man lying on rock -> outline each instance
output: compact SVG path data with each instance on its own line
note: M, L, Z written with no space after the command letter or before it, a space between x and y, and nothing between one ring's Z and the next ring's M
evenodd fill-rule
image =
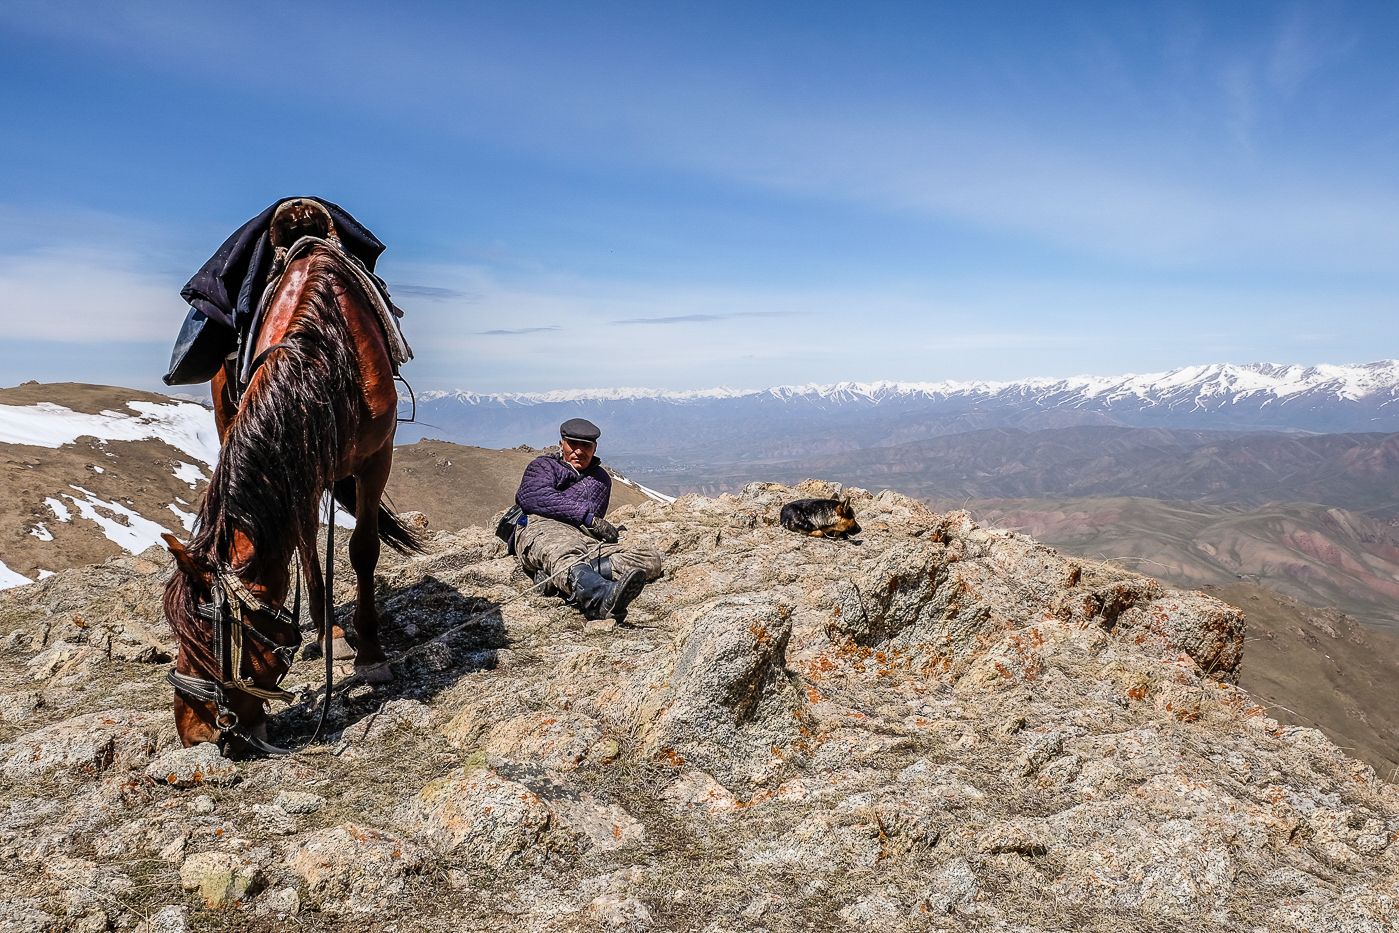
M624 619L628 605L639 595L645 584L661 577L661 556L654 548L619 543L619 530L604 518L610 502L611 478L595 455L600 428L585 419L575 418L561 424L560 450L537 457L526 467L515 501L523 511L509 545L524 570L539 583L547 580L590 620Z

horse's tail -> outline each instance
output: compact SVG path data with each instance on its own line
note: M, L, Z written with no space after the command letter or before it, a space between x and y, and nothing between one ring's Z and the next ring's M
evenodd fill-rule
M378 535L382 541L400 554L424 553L424 544L419 534L401 523L395 515L381 503L379 507L378 520ZM356 479L352 476L337 481L334 486L334 498L352 517L356 515Z

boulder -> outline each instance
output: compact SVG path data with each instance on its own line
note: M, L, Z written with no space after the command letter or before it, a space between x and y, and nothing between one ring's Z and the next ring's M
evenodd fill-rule
M261 878L261 872L257 866L234 853L219 851L206 851L192 854L185 859L180 869L180 878L183 888L188 891L196 891L210 906L218 906L241 901L251 893L255 893Z
M172 786L185 788L203 785L222 786L231 785L239 780L239 766L222 756L216 744L210 743L200 743L193 746L173 750L151 762L144 773L152 780Z
M368 912L386 909L404 891L407 877L425 870L430 865L430 855L421 847L386 831L348 822L313 833L287 851L285 860L288 867L306 882L308 894L321 902L323 909L340 908L355 912Z
M800 741L805 700L786 664L786 648L792 631L790 609L779 602L757 597L732 597L708 603L693 612L668 657L635 683L606 714L615 721L635 724L642 754L677 766L683 763L708 772L723 782L744 780L763 770Z
M157 750L161 733L169 729L169 714L121 709L110 709L73 718L18 737L14 741L0 746L0 772L12 780L29 780L55 769L62 768L74 773L92 776L99 774L119 762L132 763L149 758Z

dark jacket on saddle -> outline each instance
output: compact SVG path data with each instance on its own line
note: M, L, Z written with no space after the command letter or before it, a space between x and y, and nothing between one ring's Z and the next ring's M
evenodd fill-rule
M560 453L554 452L535 458L525 469L515 501L526 514L544 517L575 525L587 524L593 517L604 517L610 503L611 477L596 458L581 472L566 462Z
M163 379L168 386L194 384L211 380L226 355L236 349L238 332L249 328L267 280L274 253L268 233L275 210L287 199L280 199L236 230L183 288L180 295L192 306L175 345L169 372ZM345 250L359 259L371 273L385 245L337 204L313 197L330 212Z

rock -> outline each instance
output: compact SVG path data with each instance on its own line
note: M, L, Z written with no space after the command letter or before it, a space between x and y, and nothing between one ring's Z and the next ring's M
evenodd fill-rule
M426 727L431 719L431 710L421 702L409 699L400 699L388 702L378 711L346 728L340 736L340 741L358 744L378 741L389 732L400 729L421 729Z
M145 770L146 775L153 780L176 787L186 788L203 785L226 786L238 782L240 774L238 766L221 755L217 746L212 743L201 743L190 747L176 749L156 759Z
M192 854L186 858L180 869L180 881L185 890L197 890L200 896L210 905L215 906L239 902L251 893L255 893L261 874L256 866L231 852L206 851Z
M849 491L865 530L856 543L815 540L781 530L776 516L798 489L754 483L743 494L618 507L630 539L668 552L666 572L637 599L633 624L587 635L574 612L536 595L487 529L432 534L427 555L384 555L376 578L395 652L479 616L451 636L452 665L401 664L392 691L355 686L334 704L346 744L281 758L225 762L211 746L178 752L146 777L150 745L171 752L169 689L150 666L100 661L123 650L118 620L135 619L159 642L162 574L117 561L0 593L0 638L10 651L0 666L0 705L47 727L4 725L4 769L46 758L35 776L0 779L0 927L48 932L133 928L145 905L189 905L191 925L415 927L545 930L607 926L748 929L1071 929L1096 916L1125 929L1210 926L1369 933L1398 924L1399 791L1314 730L1280 725L1227 680L1238 620L1223 604L1174 592L1119 568L1064 558L1023 536L979 528L963 513L934 514L898 493ZM151 720L84 721L116 694L153 707ZM240 902L209 911L180 887L179 869L226 900L251 875ZM23 660L61 641L71 653L38 688ZM298 661L288 682L315 683L319 665ZM276 713L290 730L309 728L304 707ZM215 771L241 780L237 792L214 790ZM335 601L355 597L346 562ZM165 783L184 759L184 773L189 793Z
M314 793L282 790L277 793L274 803L287 813L294 814L306 814L314 812L324 805L326 798Z
M632 927L648 927L651 922L651 916L647 907L637 898L621 894L609 893L598 896L588 906L588 915L591 920L606 928L616 929Z
M1215 680L1237 683L1246 627L1243 611L1202 594L1171 591L1163 597L1124 612L1118 618L1114 637L1129 641L1140 649L1160 657L1173 658L1183 652L1193 659L1203 673Z
M551 849L556 847L555 816L542 799L527 788L488 769L476 768L459 770L424 787L399 819L402 824L438 851L460 855L475 863L498 869L515 862L541 864Z
M33 717L35 713L43 704L42 694L37 691L24 690L0 695L0 720L13 723L23 722Z
M972 905L982 888L975 873L965 858L954 858L932 875L932 883L913 908L913 916L947 914L956 908Z
M489 754L510 761L529 761L549 770L564 771L576 770L594 746L603 738L603 732L594 720L575 713L560 712L556 713L537 713L511 719L492 728L483 743Z
M58 925L58 917L41 910L31 903L9 902L0 901L0 920L4 923L3 930L7 933L47 933Z
M296 889L291 887L267 891L258 898L254 906L254 911L257 915L274 917L279 920L299 914L301 909L300 898Z
M881 929L889 929L891 924L897 925L898 918L903 914L903 910L897 902L880 893L873 893L846 906L838 912L838 916L847 923L866 929L874 928Z
M789 748L801 739L801 712L805 704L786 667L785 651L791 632L790 611L778 602L756 598L727 598L699 607L683 630L671 662L660 664L622 700L621 708L609 710L614 720L636 723L644 754L673 763L687 762L727 782L751 777L750 759L771 759L774 749Z
M1048 854L1048 848L1042 839L1042 833L1026 821L1012 820L999 823L977 836L977 851L991 854L1012 853L1029 857L1042 856Z
M1013 767L1013 772L1022 777L1032 774L1052 759L1060 755L1063 751L1065 736L1061 731L1031 733L1026 741L1024 750Z
M58 767L86 775L99 774L119 762L132 762L147 758L156 751L161 731L168 727L168 714L116 709L111 709L76 717L19 737L12 742L0 746L0 772L12 780L30 780Z
M28 662L34 680L41 680L54 677L60 674L67 675L94 667L108 657L108 653L92 645L80 644L72 644L66 641L58 640Z
M258 804L253 806L253 812L261 830L270 835L291 835L298 831L297 822L279 805L262 805Z
M188 908L183 905L167 905L135 926L135 933L188 933Z
M383 830L374 829L347 822L336 827L312 833L288 851L286 858L287 866L306 881L309 895L320 900L323 908L341 908L356 912L367 912L382 909L404 892L407 876L423 871L430 862L428 854L420 847Z
M738 806L736 798L710 775L702 771L691 770L685 772L672 784L663 791L661 796L670 801L682 811L701 814L713 817L732 813ZM795 788L788 788L788 796L795 795Z

